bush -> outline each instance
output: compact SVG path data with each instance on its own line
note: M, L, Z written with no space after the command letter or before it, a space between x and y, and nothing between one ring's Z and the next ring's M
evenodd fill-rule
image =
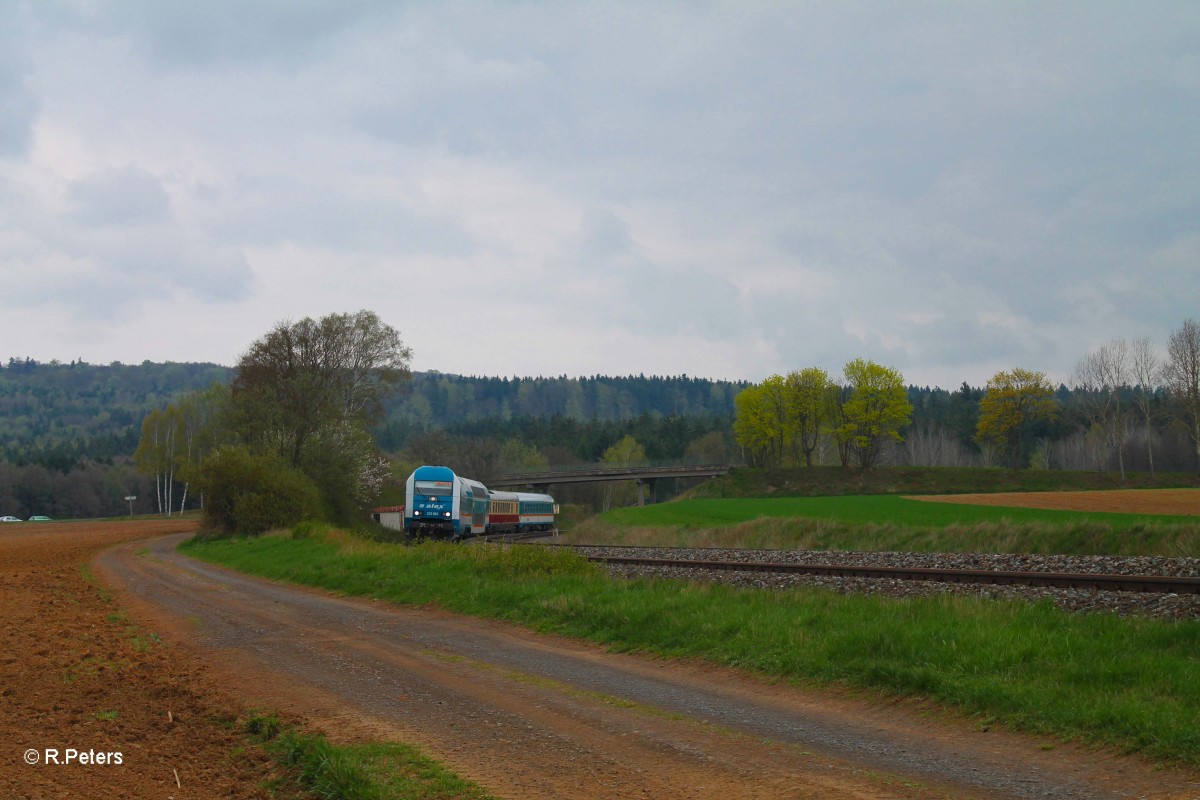
M276 528L289 527L305 519L320 516L321 503L319 490L310 479L278 458L256 455L241 447L222 447L215 451L201 466L197 480L200 489L204 494L204 526L227 534L254 535Z

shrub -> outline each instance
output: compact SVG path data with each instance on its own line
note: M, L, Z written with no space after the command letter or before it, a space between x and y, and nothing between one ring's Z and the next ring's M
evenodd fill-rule
M305 519L320 516L320 494L314 483L302 473L275 457L255 455L244 448L227 446L217 449L200 467L197 482L204 495L204 523L206 527L228 534L255 535L274 528L289 527Z

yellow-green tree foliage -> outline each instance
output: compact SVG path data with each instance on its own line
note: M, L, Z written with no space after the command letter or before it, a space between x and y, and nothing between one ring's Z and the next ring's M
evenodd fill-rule
M812 467L815 453L820 444L821 436L832 418L832 404L838 388L826 371L814 366L797 371L790 372L785 380L790 414L790 420L793 433L793 453L797 450L802 453L806 467Z
M634 464L644 462L646 458L645 448L633 436L627 435L606 450L601 459L603 463L614 464ZM634 481L607 481L603 484L602 507L604 511L633 503L637 496L638 488Z
M744 449L749 463L754 466L778 466L786 462L797 467L801 462L812 467L823 436L832 431L836 403L840 389L824 369L811 367L790 372L786 376L772 375L757 385L748 387L735 397L735 414L734 431L736 440Z
M1023 434L1031 423L1052 418L1057 408L1053 388L1048 381L1044 372L1016 368L1009 372L999 372L990 379L980 404L980 413L976 430L976 441L982 445L996 446L1006 451L1011 467L1016 468L1023 466L1022 451Z
M789 452L795 435L793 415L789 412L788 389L785 379L778 375L772 375L759 385L747 387L736 396L734 431L737 442L745 448L751 466L776 466L780 464L785 453Z
M902 441L900 430L910 421L913 409L908 397L902 374L897 370L860 358L847 363L843 370L850 392L841 409L843 422L838 431L839 437L848 444L850 453L859 467L867 470L876 464L882 443L887 439Z

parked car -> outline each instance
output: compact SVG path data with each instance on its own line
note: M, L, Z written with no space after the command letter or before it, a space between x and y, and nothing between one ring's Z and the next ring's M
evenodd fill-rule
M27 521L32 522L52 521L51 517L39 515L29 517Z
M12 516L6 516L8 515L0 517L0 523L15 522L23 522L19 518Z

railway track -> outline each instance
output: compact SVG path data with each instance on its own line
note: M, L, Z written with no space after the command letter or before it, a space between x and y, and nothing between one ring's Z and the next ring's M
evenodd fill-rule
M587 556L589 561L618 565L717 571L731 571L818 575L836 577L1008 585L1113 591L1200 594L1200 578L1171 576L1070 573L904 567L802 564L776 562L728 561L611 556Z
M559 530L555 529L550 531L529 531L516 533L498 534L490 534L477 538L481 543L490 544L507 543L528 542L532 543L532 540L551 538L557 538L559 534Z

